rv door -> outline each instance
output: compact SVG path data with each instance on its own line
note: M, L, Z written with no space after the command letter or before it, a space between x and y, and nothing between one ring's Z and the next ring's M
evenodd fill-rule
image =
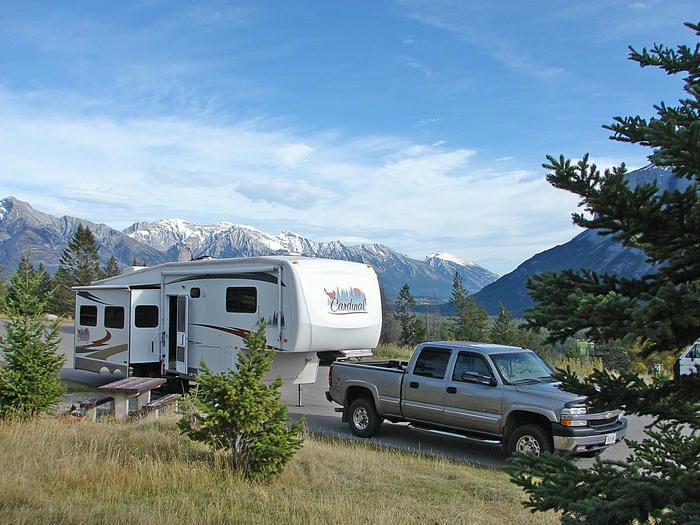
M168 369L173 370L181 374L187 374L188 370L188 309L188 295L168 296L169 307L168 336L169 334Z

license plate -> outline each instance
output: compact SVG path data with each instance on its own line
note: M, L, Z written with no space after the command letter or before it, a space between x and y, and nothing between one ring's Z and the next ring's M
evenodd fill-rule
M607 434L605 437L605 445L611 445L615 443L616 439L616 434Z

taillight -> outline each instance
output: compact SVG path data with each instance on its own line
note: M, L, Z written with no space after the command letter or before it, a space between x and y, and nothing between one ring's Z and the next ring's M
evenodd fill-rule
M330 367L329 365L328 377L328 381L329 387L332 386L333 367L332 364Z

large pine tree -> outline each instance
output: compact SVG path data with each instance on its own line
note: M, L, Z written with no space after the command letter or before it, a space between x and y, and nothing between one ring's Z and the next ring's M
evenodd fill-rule
M59 268L54 277L55 291L52 307L56 313L63 315L72 315L74 307L74 298L70 287L89 284L104 277L100 264L98 253L98 247L90 228L78 225L73 237L64 250L59 262Z
M657 271L634 280L599 274L587 270L540 274L527 283L538 305L528 313L530 325L547 328L554 339L561 339L583 329L594 340L608 345L622 339L639 341L647 350L676 350L700 337L700 203L697 196L700 179L700 43L693 48L678 45L675 49L657 45L639 52L631 48L630 58L642 67L657 66L670 75L683 74L685 97L674 106L655 105L656 116L647 120L640 117L616 117L611 125L612 139L653 148L649 160L657 166L673 168L673 176L691 181L686 190L660 191L655 183L628 186L624 165L601 174L586 156L578 162L548 156L548 179L554 186L577 194L586 214L574 214L575 223L642 250ZM617 376L607 371L597 371L585 381L568 372L559 372L567 390L588 395L594 405L623 407L627 413L654 416L655 424L648 432L650 437L640 444L630 443L633 452L626 462L597 461L591 469L579 469L569 459L553 456L538 459L523 457L514 460L513 479L531 496L527 506L540 511L551 509L561 511L563 523L700 523L700 438L697 431L700 418L700 373L671 380L658 379L651 384L628 372ZM700 23L686 25L700 37Z

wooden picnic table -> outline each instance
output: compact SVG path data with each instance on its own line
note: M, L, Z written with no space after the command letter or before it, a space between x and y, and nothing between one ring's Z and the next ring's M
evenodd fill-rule
M113 405L114 415L115 419L124 419L128 416L129 410L129 400L136 397L136 411L141 410L151 399L151 391L163 385L167 380L163 378L135 377L127 377L111 383L98 387L100 391L110 394L114 398Z

